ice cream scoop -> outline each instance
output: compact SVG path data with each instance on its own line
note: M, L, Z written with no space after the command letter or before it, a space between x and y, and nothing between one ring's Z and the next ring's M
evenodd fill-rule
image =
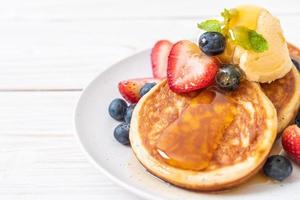
M229 52L225 51L227 58L229 53L231 54L233 63L240 65L240 68L245 72L247 80L265 83L265 82L269 83L286 75L291 69L293 65L290 58L286 40L285 40L279 20L270 14L266 9L255 6L248 5L246 6L242 6L235 8L236 16L233 17L229 24L229 29L239 26L242 26L255 31L263 36L266 40L268 44L268 50L261 52L256 52L252 50L248 50L238 45L228 44ZM229 39L228 43L233 43Z

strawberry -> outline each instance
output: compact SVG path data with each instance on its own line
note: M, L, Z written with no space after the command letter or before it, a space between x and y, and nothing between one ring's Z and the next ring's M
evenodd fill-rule
M151 55L151 59L153 76L156 78L163 78L167 76L167 72L168 58L170 52L173 44L170 41L166 40L161 40L157 42L152 49Z
M141 78L137 79L134 79L126 80L119 82L118 87L121 94L128 102L133 103L137 103L141 97L140 96L140 91L143 86L147 83L156 83L160 80L159 79L147 78Z
M282 145L284 149L289 156L291 158L298 163L300 163L300 128L296 125L290 125L292 126L288 126L284 131L282 137Z
M219 64L218 60L214 57L209 57L202 53L198 46L194 43L185 39L174 44L169 55L168 61L167 76L169 86L172 91L179 93L184 93L196 90L207 87L213 83L217 72Z

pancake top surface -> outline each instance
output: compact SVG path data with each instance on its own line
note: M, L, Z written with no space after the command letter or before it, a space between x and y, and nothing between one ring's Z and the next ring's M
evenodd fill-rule
M246 81L241 84L239 89L230 93L223 94L212 88L200 91L202 92L185 95L180 95L171 91L166 83L162 83L159 88L150 96L146 99L141 108L138 116L141 122L138 126L139 131L143 144L147 149L149 153L159 161L177 168L199 171L197 170L206 171L212 170L237 163L246 159L255 149L257 144L260 140L266 126L265 120L266 116L260 97L254 89L252 83Z

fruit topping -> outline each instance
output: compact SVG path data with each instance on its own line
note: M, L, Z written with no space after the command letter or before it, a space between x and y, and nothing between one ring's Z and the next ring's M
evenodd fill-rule
M291 59L293 63L296 67L298 70L299 72L300 70L300 65L298 61L294 59Z
M151 59L153 76L156 78L165 78L167 75L168 57L171 50L173 44L169 41L167 40L161 40L157 42L152 49L151 55Z
M263 171L265 175L273 179L280 181L284 180L286 178L291 175L293 168L291 162L285 157L281 155L273 155L268 158L264 166L263 167Z
M123 124L119 124L115 129L114 132L114 136L117 141L124 145L128 145L130 144L129 137L129 133L130 125L127 123L121 123Z
M182 40L173 45L172 49L169 56L167 72L167 77L169 86L172 91L179 93L185 93L204 88L212 84L218 69L219 63L217 59L213 57L209 57L201 52L198 46L194 43L190 41L186 40Z
M122 99L116 98L118 99L115 99L110 103L109 108L109 113L111 117L118 121L122 121L124 120L124 116L127 108L127 103Z
M224 52L225 46L225 38L221 33L217 32L206 32L202 34L199 39L199 46L204 53L209 56L212 56L220 54Z
M232 91L238 88L240 84L242 76L242 74L241 70L237 66L230 64L226 64L222 66L217 73L216 78L216 82L219 88L223 90L230 91Z
M121 81L118 86L121 94L128 102L133 103L137 103L141 97L140 95L140 91L143 86L147 83L156 83L160 80L159 79L147 78L142 78L138 79L133 79L122 81Z
M299 164L300 162L300 128L296 125L290 125L292 126L288 126L284 131L282 137L282 144L283 148L286 152L288 156Z
M143 96L151 90L156 84L157 83L147 83L141 88L140 93L141 98Z
M131 119L133 111L136 105L137 104L132 104L129 106L128 107L126 111L125 116L124 118L125 122L130 124Z

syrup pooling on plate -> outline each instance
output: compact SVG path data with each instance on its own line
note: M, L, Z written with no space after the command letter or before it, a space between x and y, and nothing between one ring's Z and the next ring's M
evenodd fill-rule
M215 151L220 143L226 128L232 123L236 115L237 110L236 107L236 103L228 97L212 89L208 89L203 91L198 95L192 99L186 109L181 114L177 120L176 120L165 129L158 140L156 146L159 154L168 164L178 168L193 170L203 170L208 167Z

